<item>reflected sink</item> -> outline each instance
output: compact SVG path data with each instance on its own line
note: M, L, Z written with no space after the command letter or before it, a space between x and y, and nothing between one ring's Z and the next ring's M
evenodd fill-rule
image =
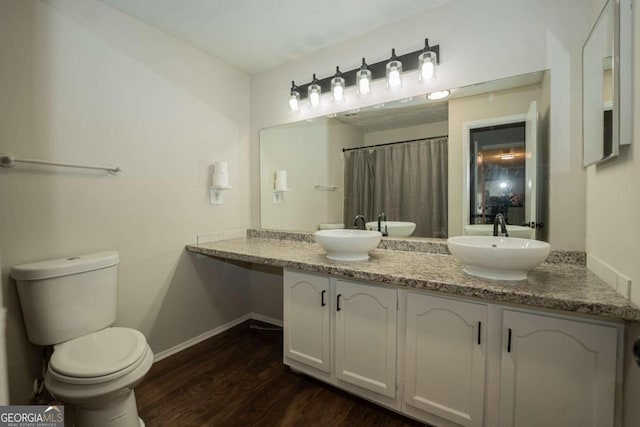
M463 269L468 274L484 278L499 280L524 280L527 276L527 272L542 263L547 256L551 248L549 244L541 241L508 237L480 236L458 236L447 239L448 247L453 256L465 265Z
M381 224L382 231L384 231L386 226L386 230L389 237L409 237L414 231L416 227L416 224L412 222L400 221L382 221ZM371 230L378 231L378 221L365 223L367 230Z
M356 261L367 260L369 257L368 253L377 247L381 240L381 233L376 231L349 229L337 229L333 230L321 230L314 233L316 241L326 252L329 259L344 261Z
M493 236L493 224L474 224L472 225L464 225L464 234L468 236ZM507 230L510 237L529 239L533 236L533 229L529 227L523 226L511 225L507 225Z

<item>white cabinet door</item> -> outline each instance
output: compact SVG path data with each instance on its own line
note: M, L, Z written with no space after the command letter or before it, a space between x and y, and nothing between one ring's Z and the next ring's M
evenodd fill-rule
M341 281L336 281L336 302L335 311L336 321L335 348L336 378L389 397L396 397L396 349L397 293L395 289L385 288Z
M406 404L464 426L481 426L483 422L486 344L487 306L421 294L407 293L406 351L405 356L406 371L404 400Z
M549 427L604 427L613 426L614 420L617 332L616 328L540 315L536 315L505 310L503 314L503 347L502 351L500 405L501 426L532 427L544 426Z
M284 330L284 356L325 372L330 372L330 336L329 277L298 273L284 270L284 305L283 310Z

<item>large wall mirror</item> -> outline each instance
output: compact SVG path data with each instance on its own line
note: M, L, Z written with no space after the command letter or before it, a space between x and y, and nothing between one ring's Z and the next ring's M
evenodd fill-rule
M535 223L542 223L544 212L548 212L548 198L542 182L546 163L544 157L549 113L550 71L541 71L450 90L450 96L441 100L431 100L423 95L326 117L267 128L260 130L261 224L263 228L306 231L335 227L353 228L355 215L364 215L371 226L376 226L379 215L383 213L390 225L394 222L415 224L409 236L439 238L468 233L464 225L480 225L491 222L500 208L508 215L512 226L529 227L531 217ZM545 239L544 234L533 231L527 236ZM535 125L528 121L527 114L535 114ZM525 141L534 126L534 140ZM479 153L486 161L477 163ZM399 232L406 233L406 228L398 227ZM531 113L532 104L538 107Z
M630 85L631 71L631 0L621 0L619 4L614 0L607 0L590 33L583 47L583 165L587 166L614 158L619 154L619 146L631 143L632 131L631 107L632 105Z

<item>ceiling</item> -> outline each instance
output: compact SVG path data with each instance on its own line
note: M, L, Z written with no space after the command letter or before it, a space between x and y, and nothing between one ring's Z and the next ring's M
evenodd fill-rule
M104 3L127 14L177 37L251 74L266 70L316 50L341 42L439 6L452 0L324 0L320 1L300 0L99 0Z

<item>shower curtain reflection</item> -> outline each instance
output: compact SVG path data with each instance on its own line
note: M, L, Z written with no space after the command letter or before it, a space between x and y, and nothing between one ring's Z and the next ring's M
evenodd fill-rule
M412 236L447 238L447 137L439 137L397 144L363 148L344 152L344 223L351 226L357 214L365 215L368 221L376 220L379 214L384 212L389 221L410 221L416 223L416 228Z

